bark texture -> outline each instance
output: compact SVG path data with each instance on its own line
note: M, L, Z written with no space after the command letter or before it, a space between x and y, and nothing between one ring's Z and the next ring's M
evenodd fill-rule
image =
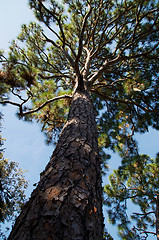
M18 217L14 227L9 237L9 240L74 240L103 240L103 235L102 194L102 189L100 165L98 150L96 126L94 113L92 104L86 91L77 91L74 95L69 113L68 120L63 129L56 147L51 159L41 177L40 181L37 187L33 192L29 200L24 207L20 216Z

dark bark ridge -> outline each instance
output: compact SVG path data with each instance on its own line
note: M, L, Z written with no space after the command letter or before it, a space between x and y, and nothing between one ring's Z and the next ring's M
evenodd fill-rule
M93 106L90 100L88 93L84 90L77 88L72 100L72 102L69 113L68 119L61 133L58 143L50 160L45 170L41 175L40 181L37 187L33 192L29 200L24 207L20 216L18 217L14 227L8 239L11 240L33 240L37 239L46 240L99 240L103 239L102 189L102 184L97 139L97 135L94 111Z

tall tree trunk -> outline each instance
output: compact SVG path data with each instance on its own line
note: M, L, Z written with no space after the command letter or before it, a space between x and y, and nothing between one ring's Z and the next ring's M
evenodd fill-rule
M24 207L22 213L17 219L14 227L9 237L9 240L38 240L99 240L103 239L102 189L100 163L98 150L96 126L94 112L92 104L86 91L76 91L73 98L69 113L68 120L65 125L60 136L59 140L51 159L42 175L39 183L37 187L33 192L29 200Z

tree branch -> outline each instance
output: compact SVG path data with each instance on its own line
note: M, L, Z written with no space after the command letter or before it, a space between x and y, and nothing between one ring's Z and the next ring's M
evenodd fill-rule
M90 63L91 58L90 60L90 58L91 52L85 47L83 48L86 50L87 54L85 65L83 71L84 80L86 80L88 75Z
M26 112L22 112L22 116L23 116L34 113L38 111L44 107L48 104L57 100L58 100L62 99L67 98L71 99L73 97L69 95L64 94L66 95L58 96L56 97L48 100L37 108L35 109L30 110Z
M108 21L110 22L106 22L106 24L100 36L100 38L97 48L94 52L91 57L92 58L96 55L101 48L113 40L115 36L116 37L121 31L122 30L119 30L110 37L112 38L108 38L109 34L110 33L111 33L113 29L116 25L113 25L111 28L111 25L115 23L127 12L134 8L134 6L130 6L132 7L126 9L125 11L120 14L114 19L114 17L113 17ZM103 39L107 30L109 30L106 35L107 36L106 41L103 40L105 39ZM125 26L121 27L124 28L124 27Z
M100 76L102 76L103 73L109 66L114 65L114 64L119 62L120 60L121 62L121 57L120 53L117 57L112 60L108 61L108 60L105 61L103 65L99 68L99 70L94 73L93 76L90 77L89 82L93 84Z
M151 53L152 53L152 51L156 49L159 45L159 42L155 44L151 50L143 52L143 53L132 55L128 56L124 56L123 55L122 60L133 59L134 58L135 59L140 57L144 57L149 58L149 56L146 56ZM159 60L159 57L157 56L155 56L155 60L157 57ZM154 59L152 58L154 57L150 56L151 59Z
M76 66L80 58L82 52L83 46L83 40L84 32L86 27L86 23L89 16L92 10L92 8L89 4L89 9L83 20L82 28L81 31L79 39L79 43L78 52L75 62Z
M72 58L68 53L68 52L64 50L66 49L64 49L60 46L56 44L53 40L49 38L43 33L41 34L45 37L46 41L51 43L52 44L62 52L68 60L73 68L78 75L78 72L75 66L75 64Z
M64 49L65 45L65 39L66 41L65 36L65 35L62 27L60 18L59 18L51 11L47 8L46 7L41 1L42 0L40 0L38 1L40 5L44 8L44 10L50 14L55 20L57 22L61 32L63 40L63 42L62 40L63 44L62 48Z
M43 37L44 35L45 41L49 42L55 47L59 49L60 49L60 46L56 44L53 40L49 38L43 33L42 32Z
M17 96L20 100L24 102L25 101L27 100L23 98L18 94L14 92L14 87L11 91L13 95Z
M136 16L136 26L135 24L132 37L132 41L134 41L137 28L140 22L148 15L159 10L155 9L153 9L147 12L140 17L140 20L139 17L140 13L143 6L143 2L140 7L139 11Z
M28 99L24 100L21 104L14 102L8 100L0 101L0 104L9 104L19 107L20 112L20 116L22 117L26 115L34 113L38 111L44 107L48 104L57 100L63 99L66 98L72 99L72 96L66 94L64 95L58 96L54 98L48 100L37 108L35 109L30 110L26 112L23 112L22 105L23 107L23 104L27 102L30 98L29 96Z
M146 234L151 234L156 235L156 233L155 232L147 231L143 229L134 227L135 230L136 228L136 230L141 232L142 235L143 233Z
M106 100L108 100L114 102L118 102L122 103L127 104L135 105L141 109L146 112L154 112L154 110L151 110L145 107L144 107L137 103L133 101L131 101L127 99L123 100L124 99L118 99L106 96L94 89L91 89L91 91L96 93L98 95L102 97Z
M152 49L148 51L146 51L142 53L129 56L124 56L122 55L123 51L128 47L125 47L117 56L117 57L112 60L108 61L108 60L105 61L103 65L99 68L99 70L94 73L93 76L90 77L89 82L93 84L101 75L102 77L103 72L110 67L110 66L115 64L123 60L131 59L135 58L144 57L153 59L154 58L150 56L149 58L148 54L149 54L158 47L159 43L159 42L157 43L156 43ZM129 44L132 45L132 44L133 43Z
M7 100L3 100L5 101L0 101L0 104L10 104L16 106L18 106L20 109L21 105L21 104Z
M45 76L39 73L38 76L39 74L40 78L44 79L48 79L59 78L65 77L66 78L72 79L72 77L68 75L65 74L57 75Z
M153 211L149 211L151 212L143 213L137 213L133 212L132 214L138 215L141 216L145 216L153 213L154 214L156 213Z

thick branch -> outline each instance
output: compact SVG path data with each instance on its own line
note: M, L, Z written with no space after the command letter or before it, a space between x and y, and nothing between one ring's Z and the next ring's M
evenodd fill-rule
M87 56L84 68L83 73L84 78L86 81L89 72L89 68L91 59L90 58L91 52L85 47L83 48L86 50L87 54Z

